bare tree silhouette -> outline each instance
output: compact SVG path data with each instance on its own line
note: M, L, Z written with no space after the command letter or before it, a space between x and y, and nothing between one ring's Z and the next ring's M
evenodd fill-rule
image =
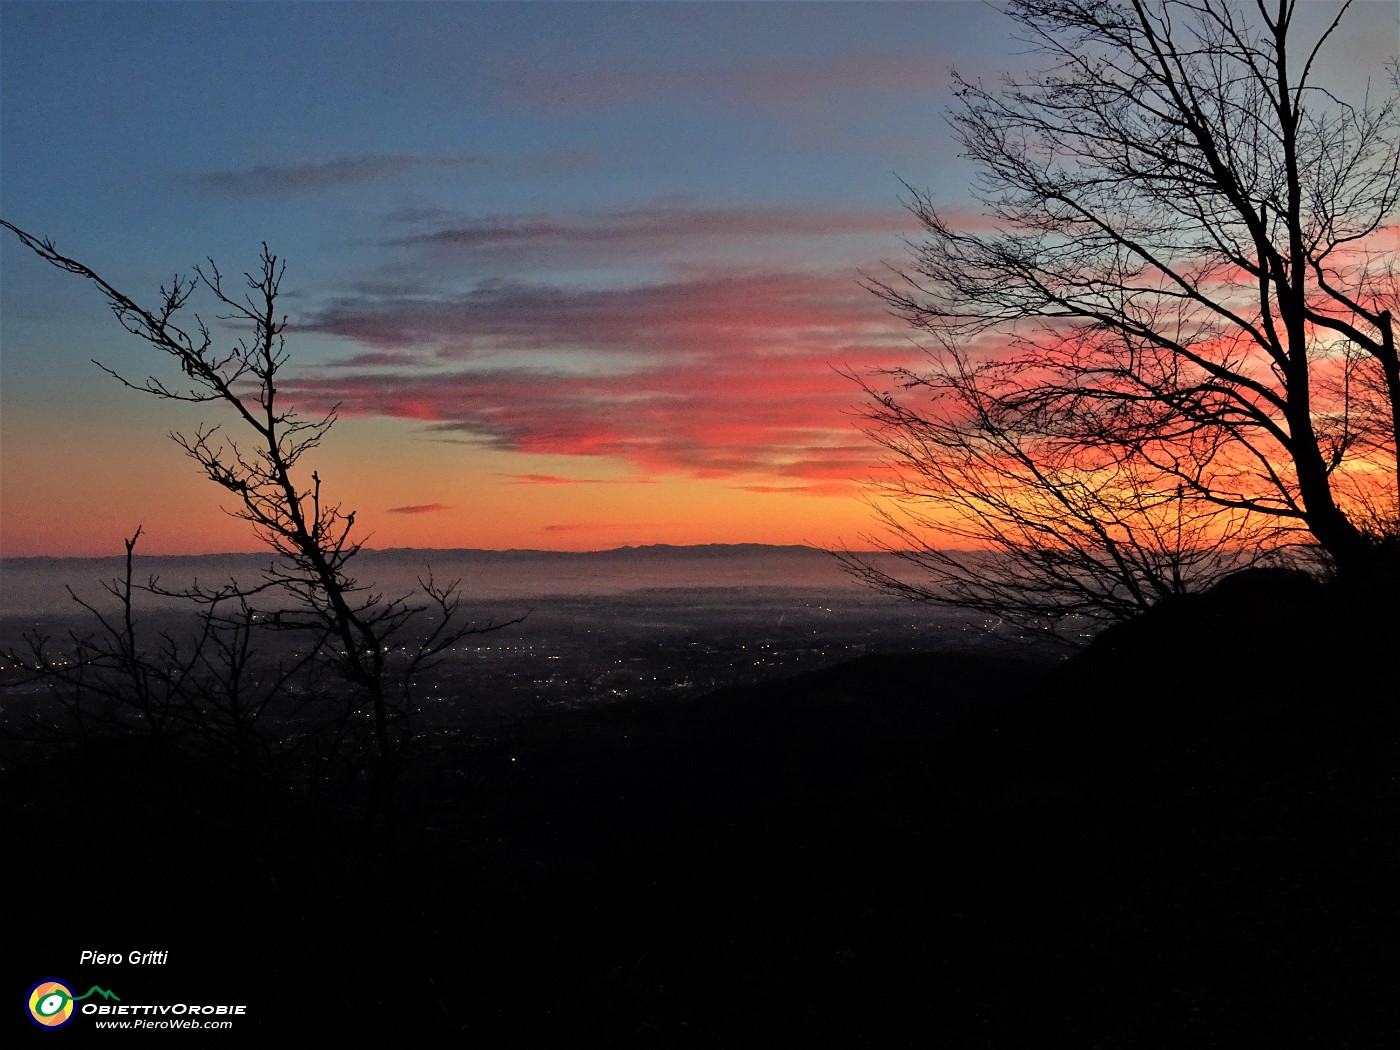
M164 400L219 403L230 415L237 435L204 423L192 434L171 434L207 477L235 498L231 514L248 522L262 543L277 556L254 583L167 589L153 578L140 589L199 603L215 640L153 664L137 652L131 616L131 573L109 589L120 601L122 622L114 625L99 618L102 642L88 642L88 666L120 670L136 706L155 715L183 695L178 691L150 692L152 678L167 677L171 662L202 661L215 651L227 670L246 646L252 598L281 607L261 624L271 630L306 632L319 659L328 662L348 684L346 714L367 713L372 727L379 799L389 813L404 746L410 740L413 678L463 637L501 629L520 620L479 625L461 622L459 588L422 577L417 596L387 597L363 586L348 571L363 542L354 536L356 515L324 497L318 472L301 481L302 458L318 447L336 421L335 410L308 420L279 399L278 376L288 359L283 336L287 323L276 307L285 267L264 243L258 271L245 274L242 294L230 291L212 259L191 278L175 277L152 309L139 305L82 263L59 253L52 242L0 221L42 259L95 285L124 329L175 360L183 380L174 385L154 376L135 382L96 362L126 387ZM227 311L218 318L246 331L231 348L217 349L209 325L197 314L186 328L178 323L180 312L200 289ZM38 673L55 673L42 659L31 664ZM79 684L70 672L59 683ZM128 560L137 538L128 540Z
M1078 612L1116 619L1299 539L1317 545L1341 577L1367 575L1400 520L1400 371L1394 319L1400 297L1394 236L1400 190L1400 67L1390 67L1387 97L1349 102L1314 79L1319 54L1346 14L1346 3L1315 40L1298 40L1296 0L1260 0L1244 7L1207 0L1009 0L1007 12L1048 69L992 88L959 77L951 123L980 173L973 190L993 228L961 225L912 186L906 203L922 229L908 265L868 285L928 341L925 364L863 376L870 434L891 453L898 476L878 544L915 564L920 582L909 582L865 559L846 555L853 570L905 592L1034 619ZM927 538L930 526L1001 554L1000 560L943 553Z
M134 555L141 528L125 541L124 574L102 585L111 602L104 606L68 590L69 596L87 615L82 625L56 636L37 626L23 633L23 648L8 648L2 655L19 687L37 682L46 686L54 705L31 706L13 718L6 735L42 744L99 736L135 734L150 737L231 769L242 779L251 775L282 777L289 760L310 748L317 755L308 768L323 773L346 731L349 712L321 692L311 671L327 639L324 632L297 650L264 659L256 637L268 621L233 587L223 596L201 597L195 616L180 628L167 624L152 630L135 607L139 591L170 594L156 580L136 581ZM335 711L329 720L313 712Z

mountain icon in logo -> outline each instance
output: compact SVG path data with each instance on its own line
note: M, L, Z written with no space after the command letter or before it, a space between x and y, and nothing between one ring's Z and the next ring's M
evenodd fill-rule
M81 996L73 996L71 989L62 982L54 980L44 980L31 987L27 1000L30 1017L37 1025L47 1028L58 1028L70 1023L74 1013L74 1003L97 993L105 999L121 1000L114 993L94 985Z

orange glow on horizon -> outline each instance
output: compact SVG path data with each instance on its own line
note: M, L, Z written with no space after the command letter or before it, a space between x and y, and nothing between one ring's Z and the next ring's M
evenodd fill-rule
M357 534L368 548L597 550L629 545L733 543L806 544L824 548L856 543L874 522L851 481L825 484L763 475L703 479L670 475L640 476L632 466L605 457L533 456L423 440L412 422L381 419L343 419L306 465L323 476L323 495L357 512ZM62 442L38 447L21 460L5 462L7 496L0 545L4 557L102 557L120 554L123 540L142 525L141 554L166 555L253 552L263 550L250 525L222 511L233 504L228 494L207 480L175 444L143 429L117 438L94 425L92 434L80 428ZM80 456L84 464L83 500L103 507L101 514L77 514L63 504L64 487L53 480L73 473L72 462Z

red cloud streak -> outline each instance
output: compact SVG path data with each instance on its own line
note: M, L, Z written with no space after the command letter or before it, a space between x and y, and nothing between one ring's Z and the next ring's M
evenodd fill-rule
M392 416L427 421L439 433L465 432L503 449L539 454L610 456L627 461L643 472L715 478L754 474L828 485L871 473L874 449L857 433L851 413L860 393L835 367L881 366L907 360L911 353L900 324L884 315L879 302L849 277L798 275L713 276L650 286L589 291L533 286L491 285L454 299L376 298L342 302L304 327L346 336L373 347L418 353L437 367L366 371L336 367L283 384L286 392L304 403L339 404L343 414ZM521 476L534 484L559 480L544 476ZM534 362L545 351L548 367Z
M612 485L655 484L655 480L648 478L618 479L573 478L554 475L534 474L499 474L498 476L508 479L509 483L553 486L562 485Z

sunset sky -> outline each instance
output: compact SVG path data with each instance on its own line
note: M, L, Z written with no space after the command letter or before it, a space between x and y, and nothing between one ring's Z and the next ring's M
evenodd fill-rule
M918 233L901 204L901 179L970 214L970 172L945 123L950 68L987 79L1024 61L1003 17L980 3L435 3L6 3L0 6L0 214L87 264L139 302L208 255L233 274L256 265L261 240L288 263L284 305L291 321L284 392L310 412L339 402L341 419L314 460L331 495L357 511L372 546L597 549L626 544L732 542L855 544L873 522L859 485L879 470L876 446L859 432L859 389L844 375L912 359L912 337L858 281L905 256L901 237ZM123 389L89 362L92 357L135 378L171 373L147 345L123 335L91 287L42 263L6 232L0 243L3 357L0 361L0 554L109 555L140 524L147 554L255 550L248 526L221 513L221 494L165 435L222 419L215 406L172 406ZM1396 49L1396 2L1362 3L1332 47L1336 70L1377 70Z

